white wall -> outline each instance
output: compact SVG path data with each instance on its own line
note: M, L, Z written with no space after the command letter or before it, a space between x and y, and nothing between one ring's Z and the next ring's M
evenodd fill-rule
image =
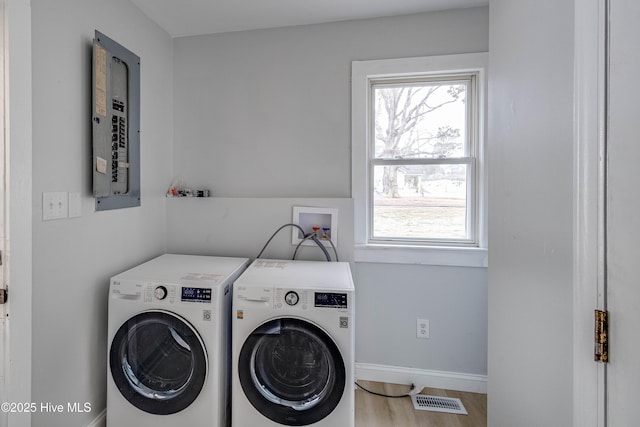
M172 39L126 0L32 0L33 126L33 348L32 402L91 402L93 411L87 414L34 414L33 425L53 427L86 425L104 409L106 400L106 325L108 279L112 275L163 252L165 248L165 192L171 178L172 106ZM95 28L141 56L141 171L142 207L96 213L91 191L91 46ZM82 192L82 218L42 222L42 194L46 191Z
M9 197L5 210L6 238L6 253L4 259L6 284L11 287L11 297L4 309L7 316L4 330L5 338L2 343L3 361L9 360L9 371L3 370L5 391L1 398L10 402L23 402L31 400L31 389L32 319L31 312L32 290L32 104L31 69L31 8L28 0L3 1L5 9L4 38L8 51L8 71L9 81L8 90L5 94L5 105L10 113L9 119L5 124L5 172L7 193L3 197ZM0 415L0 423L8 423L13 427L31 427L31 414L8 413Z
M290 209L297 197L316 198L316 206L331 206L332 197L350 201L351 148L350 87L351 60L362 60L488 51L488 7L397 17L181 38L175 40L174 92L175 96L174 173L188 185L208 187L218 198L194 207L198 200L173 200L168 205L168 249L198 248L212 254L223 253L230 244L237 255L255 256L270 233L291 219ZM356 359L363 364L486 375L487 293L486 269L365 264L353 265L357 296ZM415 339L416 317L431 319L432 340ZM340 223L353 225L352 211L340 212ZM293 248L285 242L275 246L277 253L290 254ZM250 214L237 214L239 205L252 208ZM256 224L264 224L260 230L264 238L255 237ZM233 237L233 229L241 242L214 237ZM242 229L253 230L250 238L244 237ZM266 204L262 198L278 198Z
M293 206L310 207L330 207L338 210L338 225L336 234L338 243L337 251L339 260L346 261L353 259L353 205L351 199L339 198L172 198L167 200L167 221L170 225L167 230L167 253L175 253L256 258L271 236L283 225L292 222ZM290 259L296 247L292 245L292 232L299 233L291 227L286 227L276 234L260 258ZM314 244L299 248L297 259L326 260L323 251ZM327 247L331 259L335 261L335 254L332 248Z
M490 10L489 139L490 210L489 215L489 364L488 419L491 427L564 427L572 425L572 197L573 21L573 1L492 0Z

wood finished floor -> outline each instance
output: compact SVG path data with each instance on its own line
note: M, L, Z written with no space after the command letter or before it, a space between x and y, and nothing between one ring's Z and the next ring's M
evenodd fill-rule
M485 394L471 393L446 390L425 388L420 394L457 398L461 400L469 415L461 415L419 410L415 410L410 398L387 398L373 395L357 387L355 394L355 427L487 427L486 411L487 399ZM409 386L366 381L357 381L364 387L374 392L390 395L404 394L408 392Z

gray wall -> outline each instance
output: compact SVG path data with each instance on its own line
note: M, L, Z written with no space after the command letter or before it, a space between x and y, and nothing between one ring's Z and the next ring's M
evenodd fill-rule
M268 235L291 218L291 209L296 197L318 198L305 201L313 206L336 207L330 198L343 198L349 202L351 172L350 73L351 61L488 51L488 7L408 16L181 38L175 40L174 91L175 95L174 174L191 186L207 186L218 199L204 202L173 200L168 205L168 250L196 248L215 255L231 250L237 255L255 256ZM357 292L356 358L359 363L485 375L487 371L487 269L359 263L352 266ZM426 341L415 339L416 317L429 318L432 338ZM291 255L292 247L285 241L276 244L274 252ZM340 224L352 225L352 210L340 211ZM241 240L230 243L221 236L234 236ZM239 205L250 209L250 214L238 213ZM278 198L266 204L262 198Z
M564 427L572 425L572 252L573 80L573 1L491 0L489 99L489 173L490 177L489 216L489 382L488 399L489 425L493 427Z
M207 185L217 197L350 197L350 136L350 83L351 61L488 51L488 8L479 8L399 17L181 38L175 39L175 119L174 170L176 177L194 186Z
M106 301L109 276L165 251L165 191L171 179L172 98L172 40L127 0L32 0L33 122L33 346L32 402L91 402L93 409L92 413L46 415L41 413L33 414L33 425L55 427L87 425L104 408L106 383ZM141 56L141 105L142 207L96 214L91 193L91 43L96 28ZM46 191L82 192L82 218L42 222L42 194Z
M487 287L485 269L431 266L357 263L355 267L354 278L357 289L356 311L357 315L356 354L357 362L439 371L480 375L487 375ZM417 317L430 319L430 340L416 339L415 322Z

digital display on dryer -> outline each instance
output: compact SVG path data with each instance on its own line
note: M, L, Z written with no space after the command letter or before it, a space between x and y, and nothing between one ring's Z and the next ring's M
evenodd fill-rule
M344 309L348 308L347 299L347 294L341 293L335 293L315 292L314 303L315 307L338 308Z
M186 302L197 302L210 303L212 296L212 288L182 287L181 294L181 301Z

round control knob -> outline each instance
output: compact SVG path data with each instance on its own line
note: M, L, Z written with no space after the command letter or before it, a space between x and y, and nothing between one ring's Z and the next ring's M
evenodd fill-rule
M166 287L162 286L159 286L155 288L154 294L156 298L156 299L161 300L165 299L168 293Z
M297 293L293 291L290 291L285 294L285 301L289 306L293 306L297 304L299 301L299 297Z

